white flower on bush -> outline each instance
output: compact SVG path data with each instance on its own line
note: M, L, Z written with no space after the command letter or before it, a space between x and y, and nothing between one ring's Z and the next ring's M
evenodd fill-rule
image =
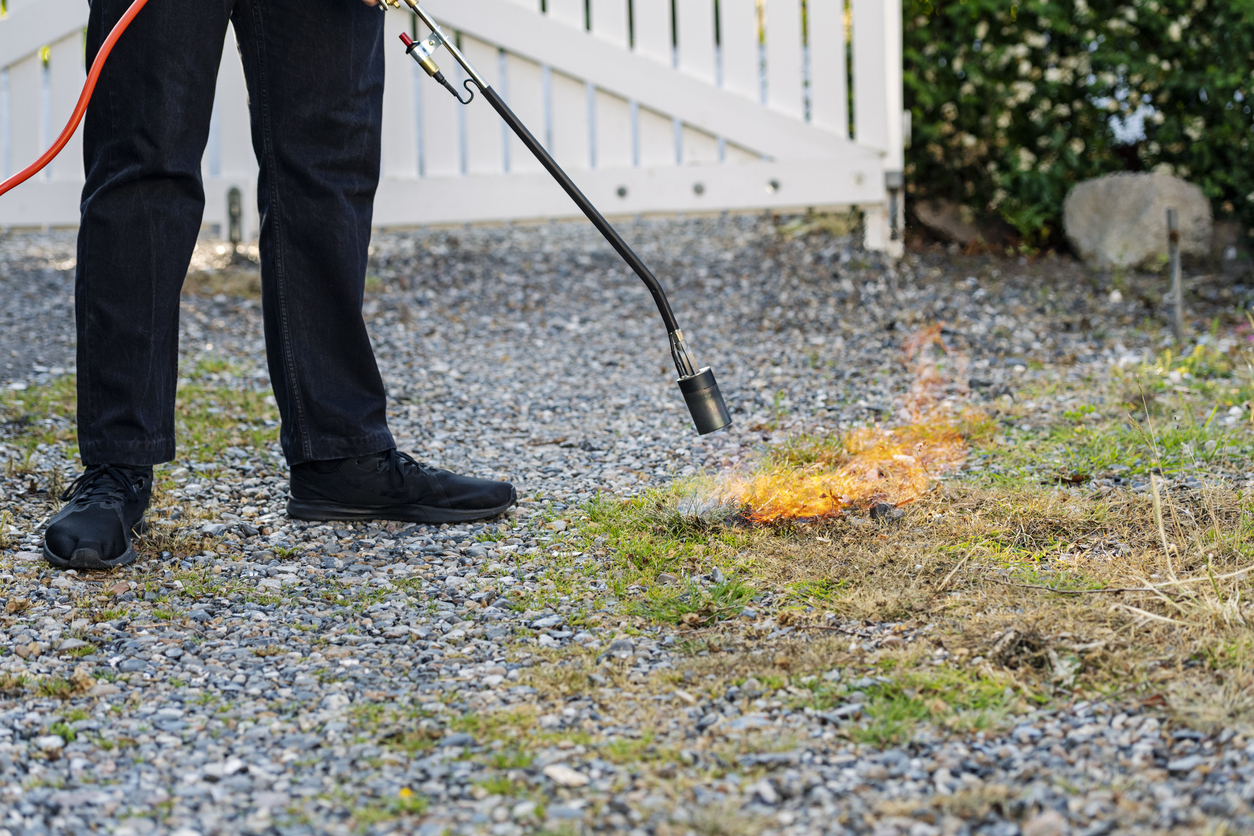
M989 23L985 20L981 20L977 25L975 35L976 33L976 38L982 41L987 37L989 30Z
M1193 141L1198 141L1202 138L1205 126L1204 118L1200 117L1190 117L1185 120L1184 130L1185 134Z
M1018 171L1025 171L1030 170L1037 160L1036 155L1029 150L1021 147L1018 150Z
M1068 146L1074 154L1078 155L1083 153L1086 147L1086 144L1083 139L1077 137L1070 140Z
M943 119L949 122L955 121L958 115L958 106L953 102L945 102L940 109L940 113Z
M1042 49L1048 44L1048 40L1042 33L1029 31L1023 33L1023 41L1029 46L1035 49Z
M1023 81L1016 81L1010 85L1012 94L1011 105L1026 103L1031 98L1035 91L1035 86L1029 82Z

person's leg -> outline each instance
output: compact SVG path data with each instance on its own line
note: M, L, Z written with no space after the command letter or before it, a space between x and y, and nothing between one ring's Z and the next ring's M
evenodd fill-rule
M241 0L233 15L250 94L254 146L261 166L259 192L264 316L269 367L282 419L281 441L292 472L288 514L296 518L321 520L396 519L423 522L455 522L494 516L514 504L516 491L508 483L460 476L423 465L397 451L386 423L386 395L361 313L373 206L380 165L384 13L356 0Z
M215 85L228 18L227 2L163 2L146 5L121 37L103 71L85 118L83 138L86 181L82 197L76 283L79 446L84 464L152 465L174 457L174 400L176 391L179 295L203 216L204 197L200 165L207 140ZM129 0L93 0L87 30L87 61L89 66L104 39L129 5Z
M82 569L107 568L129 563L136 555L129 538L147 508L152 485L152 465L173 458L179 294L202 218L204 200L200 172L228 13L227 4L153 2L137 16L117 44L101 76L84 121L85 185L82 196L76 280L77 374L80 455L87 469L61 498L67 503L50 521L44 537L43 556L53 567ZM130 0L93 0L88 20L86 59L90 66L107 34L128 7Z
M375 453L395 446L385 420L386 395L361 313L374 196L379 176L383 77L382 31L385 14L357 0L240 0L233 15L250 96L253 142L260 165L259 194L264 323L270 376L282 418L281 443L290 465Z

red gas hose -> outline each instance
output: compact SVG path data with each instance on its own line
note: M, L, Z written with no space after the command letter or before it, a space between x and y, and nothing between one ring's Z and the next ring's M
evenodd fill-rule
M27 180L48 165L62 150L74 133L81 121L95 88L98 78L111 51L117 41L137 14L149 0L135 0L114 27L102 45L91 67L76 106L67 124L52 146L33 163L25 169L0 183L0 196Z

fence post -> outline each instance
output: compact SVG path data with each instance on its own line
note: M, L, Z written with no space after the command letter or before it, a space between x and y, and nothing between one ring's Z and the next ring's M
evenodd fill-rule
M1172 309L1172 323L1174 338L1178 345L1182 345L1185 337L1184 326L1182 280L1180 261L1180 238L1178 226L1178 211L1170 207L1167 211L1168 245L1171 284L1170 291L1170 302Z
M883 203L868 206L864 215L864 245L867 249L885 251L892 259L904 255L904 243L901 237L900 217L904 210L904 188L899 188L895 206L889 207L891 183L900 183L904 167L903 104L904 98L902 73L903 37L902 10L900 4L879 2L875 0L852 0L853 49L853 99L855 140L878 150L883 156ZM897 226L894 237L894 220Z

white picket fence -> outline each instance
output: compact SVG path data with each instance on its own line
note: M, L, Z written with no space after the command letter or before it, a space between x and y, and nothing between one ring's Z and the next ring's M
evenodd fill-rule
M867 247L899 252L903 142L900 0L527 0L426 0L424 6L459 40L461 49L606 215L859 207L865 210ZM577 215L575 207L483 100L463 108L408 58L396 37L403 29L418 34L412 14L389 10L383 173L374 219L378 227L559 218ZM84 77L82 62L87 0L8 0L8 15L0 21L0 145L6 177L47 148L72 110ZM203 172L207 196L206 223L223 232L227 227L227 192L236 187L244 194L244 234L256 235L255 177L243 78L232 37L228 34ZM0 226L75 226L82 178L81 145L76 138L44 174L0 199ZM446 52L437 57L449 78L460 85L461 71Z

